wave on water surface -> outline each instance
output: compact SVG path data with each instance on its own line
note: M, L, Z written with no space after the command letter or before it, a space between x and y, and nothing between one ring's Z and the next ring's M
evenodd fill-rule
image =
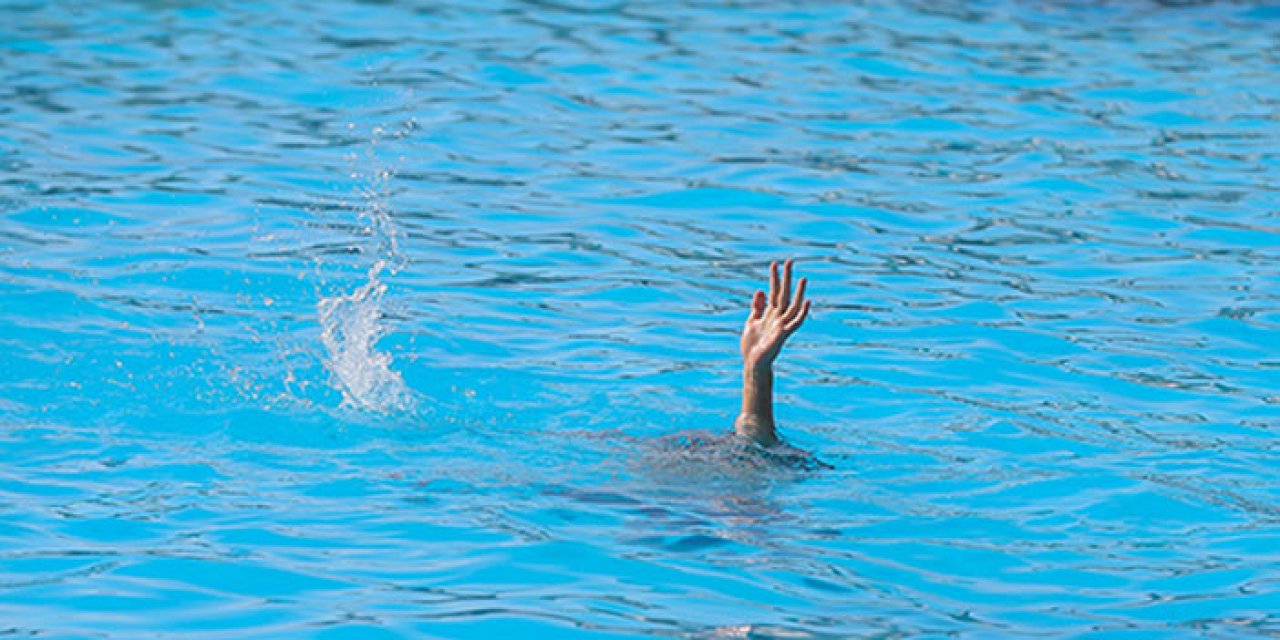
M1063 2L417 3L278 0L264 3L0 3L0 592L0 637L487 638L522 637L1087 638L1280 637L1280 400L1279 87L1280 19L1254 3ZM792 257L809 283L814 313L777 363L780 434L803 450L763 449L700 428L728 430L741 397L737 331L771 259Z

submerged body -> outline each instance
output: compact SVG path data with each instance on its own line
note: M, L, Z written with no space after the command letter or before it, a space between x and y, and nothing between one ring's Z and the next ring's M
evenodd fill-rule
M666 453L678 452L682 457L729 464L737 468L760 470L810 471L834 468L810 453L779 440L769 445L764 445L735 433L717 433L699 430L689 430L659 439L658 451Z

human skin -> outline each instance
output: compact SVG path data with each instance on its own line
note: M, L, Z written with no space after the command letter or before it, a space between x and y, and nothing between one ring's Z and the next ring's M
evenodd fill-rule
M792 296L792 278L793 260L786 260L780 278L778 262L771 262L769 294L757 290L752 297L750 312L742 333L740 346L743 358L743 391L741 412L734 423L735 433L765 446L771 446L778 443L773 414L773 365L786 341L803 323L809 312L810 302L804 299L807 279L801 277Z

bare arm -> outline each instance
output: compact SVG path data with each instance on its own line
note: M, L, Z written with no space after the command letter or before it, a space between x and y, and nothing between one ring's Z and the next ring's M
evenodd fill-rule
M735 430L738 435L752 439L765 446L778 443L773 415L773 364L787 339L801 326L808 314L810 305L804 298L807 280L801 277L793 297L791 289L793 261L787 260L783 266L781 280L777 262L770 264L770 287L768 296L762 291L756 291L752 299L750 313L742 333L741 348L744 363L743 376L744 383L741 412L735 422Z

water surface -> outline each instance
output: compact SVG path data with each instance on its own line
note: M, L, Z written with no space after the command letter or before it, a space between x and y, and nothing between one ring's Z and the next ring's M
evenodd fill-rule
M990 2L366 3L0 2L0 488L0 636L127 638L664 637L1263 637L1280 635L1280 122L1280 11L1260 4ZM782 434L832 469L743 464L735 451L668 448L670 434L728 429L738 405L736 333L771 258L792 256L810 280L815 312L779 363Z

